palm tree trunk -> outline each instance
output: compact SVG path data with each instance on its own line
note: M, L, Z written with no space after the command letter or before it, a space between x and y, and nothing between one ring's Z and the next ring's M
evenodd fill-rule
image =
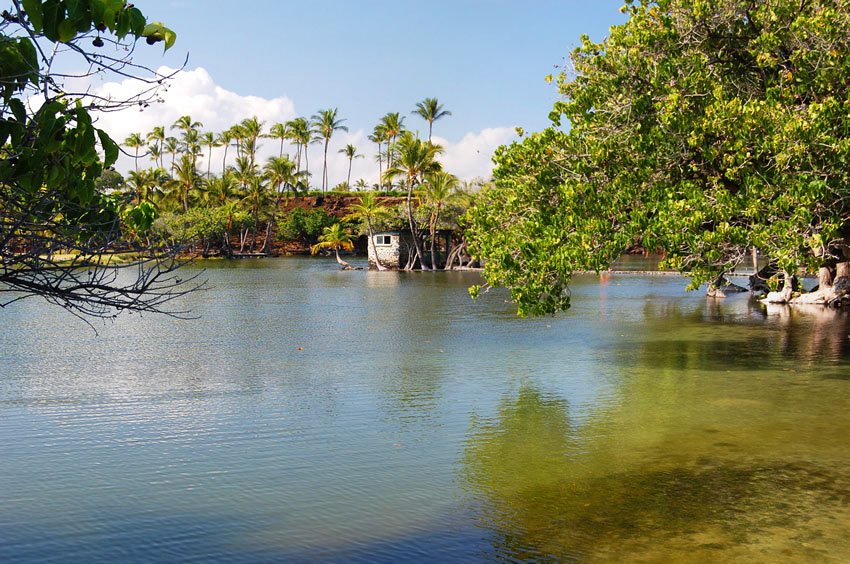
M419 240L412 212L412 196L414 185L413 180L410 180L408 185L407 200L407 211L409 226L414 244L415 251L422 270L429 270L423 259L423 254L419 244Z
M430 244L431 252L431 266L433 270L437 270L437 264L435 250L436 229L438 220L439 210L436 210L431 223L430 228L430 234L431 240Z
M383 168L384 164L384 159L381 155L381 145L382 144L378 143L378 188L384 185L384 180L382 177L384 176L384 172Z
M351 189L350 180L351 173L353 161L353 155L349 160L349 166L346 184L347 184L348 188Z
M385 271L388 269L381 262L374 241L374 234L371 221L368 216L366 219L368 236L367 255L369 246L371 246L374 254L376 267L378 271Z
M327 154L329 139L326 137L324 145L324 153L323 172L322 193L324 194L326 190L327 186Z
M342 260L339 255L339 249L338 247L334 249L337 263L341 266L342 269L349 270L354 270L354 269L350 264L345 261Z
M305 174L306 180L308 195L309 193L310 183L309 176L309 172L308 149L306 143L304 146Z

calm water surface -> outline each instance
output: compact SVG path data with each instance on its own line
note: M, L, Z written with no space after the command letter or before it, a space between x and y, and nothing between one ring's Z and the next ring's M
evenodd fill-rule
M340 272L330 260L290 259L209 264L207 275L213 288L188 299L199 321L130 316L97 327L99 335L68 315L32 300L0 313L0 562L265 561L745 561L850 561L850 326L847 316L828 312L761 308L740 295L719 302L684 292L681 278L621 276L579 278L573 287L574 309L553 318L521 320L499 291L470 302L465 287L478 281L475 273L414 273Z

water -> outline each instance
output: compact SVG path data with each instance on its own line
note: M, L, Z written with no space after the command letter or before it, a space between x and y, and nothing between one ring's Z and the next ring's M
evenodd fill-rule
M475 273L413 273L341 272L330 261L295 258L208 264L211 289L188 298L199 320L130 316L90 329L66 314L32 300L0 313L0 562L221 561L609 561L845 561L850 559L850 325L846 315L816 310L763 309L740 295L716 302L684 291L681 278L615 275L579 277L573 288L574 309L555 317L522 321L498 290L470 302L465 287L479 281Z

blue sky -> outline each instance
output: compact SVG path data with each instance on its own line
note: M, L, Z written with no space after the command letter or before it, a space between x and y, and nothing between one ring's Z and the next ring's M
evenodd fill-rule
M241 96L251 96L269 100L282 97L292 102L296 114L308 116L322 108L337 107L351 130L368 133L381 115L394 110L407 116L406 126L427 131L420 118L409 115L417 101L435 95L454 115L435 124L435 134L451 144L489 128L543 129L557 92L543 78L561 64L584 32L597 40L605 36L610 26L622 22L621 0L468 0L417 2L402 0L246 0L240 3L220 0L138 0L137 4L149 19L162 21L178 33L177 44L163 57L159 48L140 47L142 61L152 65L179 66L188 52L188 69L204 68L214 85Z

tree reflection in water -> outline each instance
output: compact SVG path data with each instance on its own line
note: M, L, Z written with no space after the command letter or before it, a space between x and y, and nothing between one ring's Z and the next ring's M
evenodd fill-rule
M833 558L850 553L850 461L845 430L850 427L850 392L840 374L847 374L849 317L843 313L751 308L733 313L709 303L704 310L683 311L669 305L647 306L642 334L625 338L609 356L622 365L617 399L597 405L588 417L572 416L566 399L540 389L531 379L502 399L497 415L490 419L474 419L467 439L460 476L477 509L479 526L492 534L493 549L499 558L533 560L637 559L655 561L738 559L765 561Z

